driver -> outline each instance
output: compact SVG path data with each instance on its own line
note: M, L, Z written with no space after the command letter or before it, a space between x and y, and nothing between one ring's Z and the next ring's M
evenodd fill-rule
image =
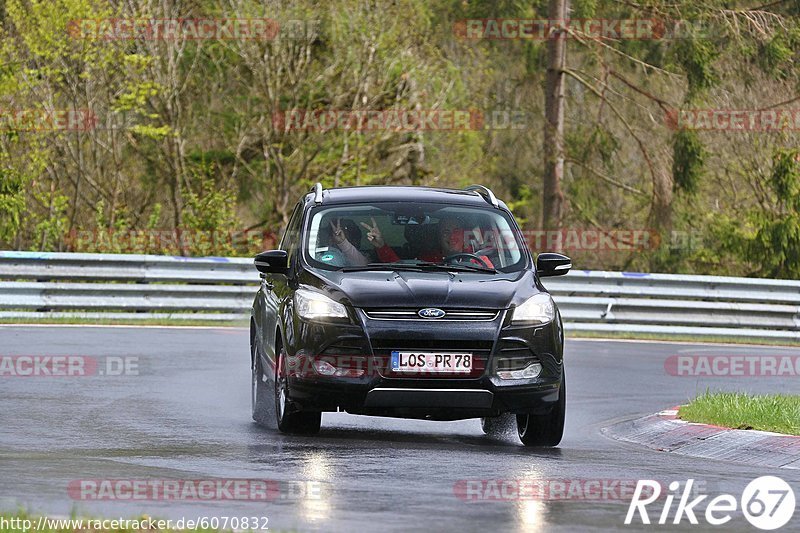
M444 258L457 254L473 254L474 250L465 243L466 225L459 217L450 215L442 218L439 223L439 230L438 249L421 253L417 259L436 263L442 263ZM367 231L367 239L376 249L377 255L382 262L391 263L399 261L399 257L393 249L385 243L380 228L372 217L370 225L362 222L361 224ZM488 257L483 255L478 256L487 268L495 268ZM480 229L473 230L480 241ZM477 259L471 258L470 263L481 264Z

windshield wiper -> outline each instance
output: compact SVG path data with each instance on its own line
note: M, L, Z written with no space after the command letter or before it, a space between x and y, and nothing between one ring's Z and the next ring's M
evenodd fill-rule
M496 269L472 264L456 264L458 265L436 263L424 261L418 261L410 264L422 268L434 270L453 271L470 271L492 273L497 273Z
M481 266L468 264L450 265L436 263L425 261L415 261L413 262L371 263L365 265L344 267L339 270L342 272L352 272L376 270L382 271L405 270L415 271L432 270L454 272L454 271L469 272L474 272L497 273L495 269Z
M371 270L412 270L418 272L425 270L439 270L445 272L485 272L488 274L496 274L497 270L477 265L461 264L463 265L444 265L440 263L432 263L429 261L416 261L405 263L371 263L361 266L343 267L340 272L361 272Z

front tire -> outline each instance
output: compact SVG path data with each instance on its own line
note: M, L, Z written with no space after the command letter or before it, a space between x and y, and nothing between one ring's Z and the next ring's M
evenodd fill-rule
M251 408L253 420L258 424L266 427L270 426L273 419L270 412L272 408L271 395L267 386L263 381L264 374L261 366L261 360L254 341L251 347L252 357Z
M514 419L514 415L506 413L495 417L481 417L481 427L484 433L485 434L492 437L501 437L509 433L513 429Z
M566 383L564 374L562 372L562 381L558 401L549 414L545 415L521 414L516 416L518 436L525 446L540 447L553 447L558 445L562 439L564 429L566 409Z
M285 374L285 360L286 354L282 346L278 356L278 361L276 373L274 397L276 419L278 428L282 433L305 434L315 434L320 431L321 423L321 412L315 411L295 411L289 400L288 380Z

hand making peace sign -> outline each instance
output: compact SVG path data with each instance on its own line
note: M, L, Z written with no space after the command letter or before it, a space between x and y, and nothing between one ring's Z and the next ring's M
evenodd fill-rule
M347 239L345 234L341 227L341 219L336 219L336 225L331 219L330 223L332 230L332 239L334 243L338 246L344 243Z
M379 227L372 216L371 218L372 226L366 223L362 222L361 225L368 231L367 236L368 241L377 248L380 248L386 245Z

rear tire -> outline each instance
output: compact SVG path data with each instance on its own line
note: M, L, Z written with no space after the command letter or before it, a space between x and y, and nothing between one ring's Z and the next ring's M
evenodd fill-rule
M492 437L500 437L510 433L514 425L514 415L507 413L494 417L485 417L481 418L481 427L484 433L485 434Z
M516 416L518 436L525 446L540 447L553 447L558 445L563 437L566 409L566 384L565 377L562 371L562 381L558 401L549 414L545 415L521 414Z
M295 411L288 399L289 395L288 380L285 375L284 364L286 354L282 346L278 355L274 397L277 426L281 432L295 434L315 434L320 431L321 423L321 412L315 411Z

